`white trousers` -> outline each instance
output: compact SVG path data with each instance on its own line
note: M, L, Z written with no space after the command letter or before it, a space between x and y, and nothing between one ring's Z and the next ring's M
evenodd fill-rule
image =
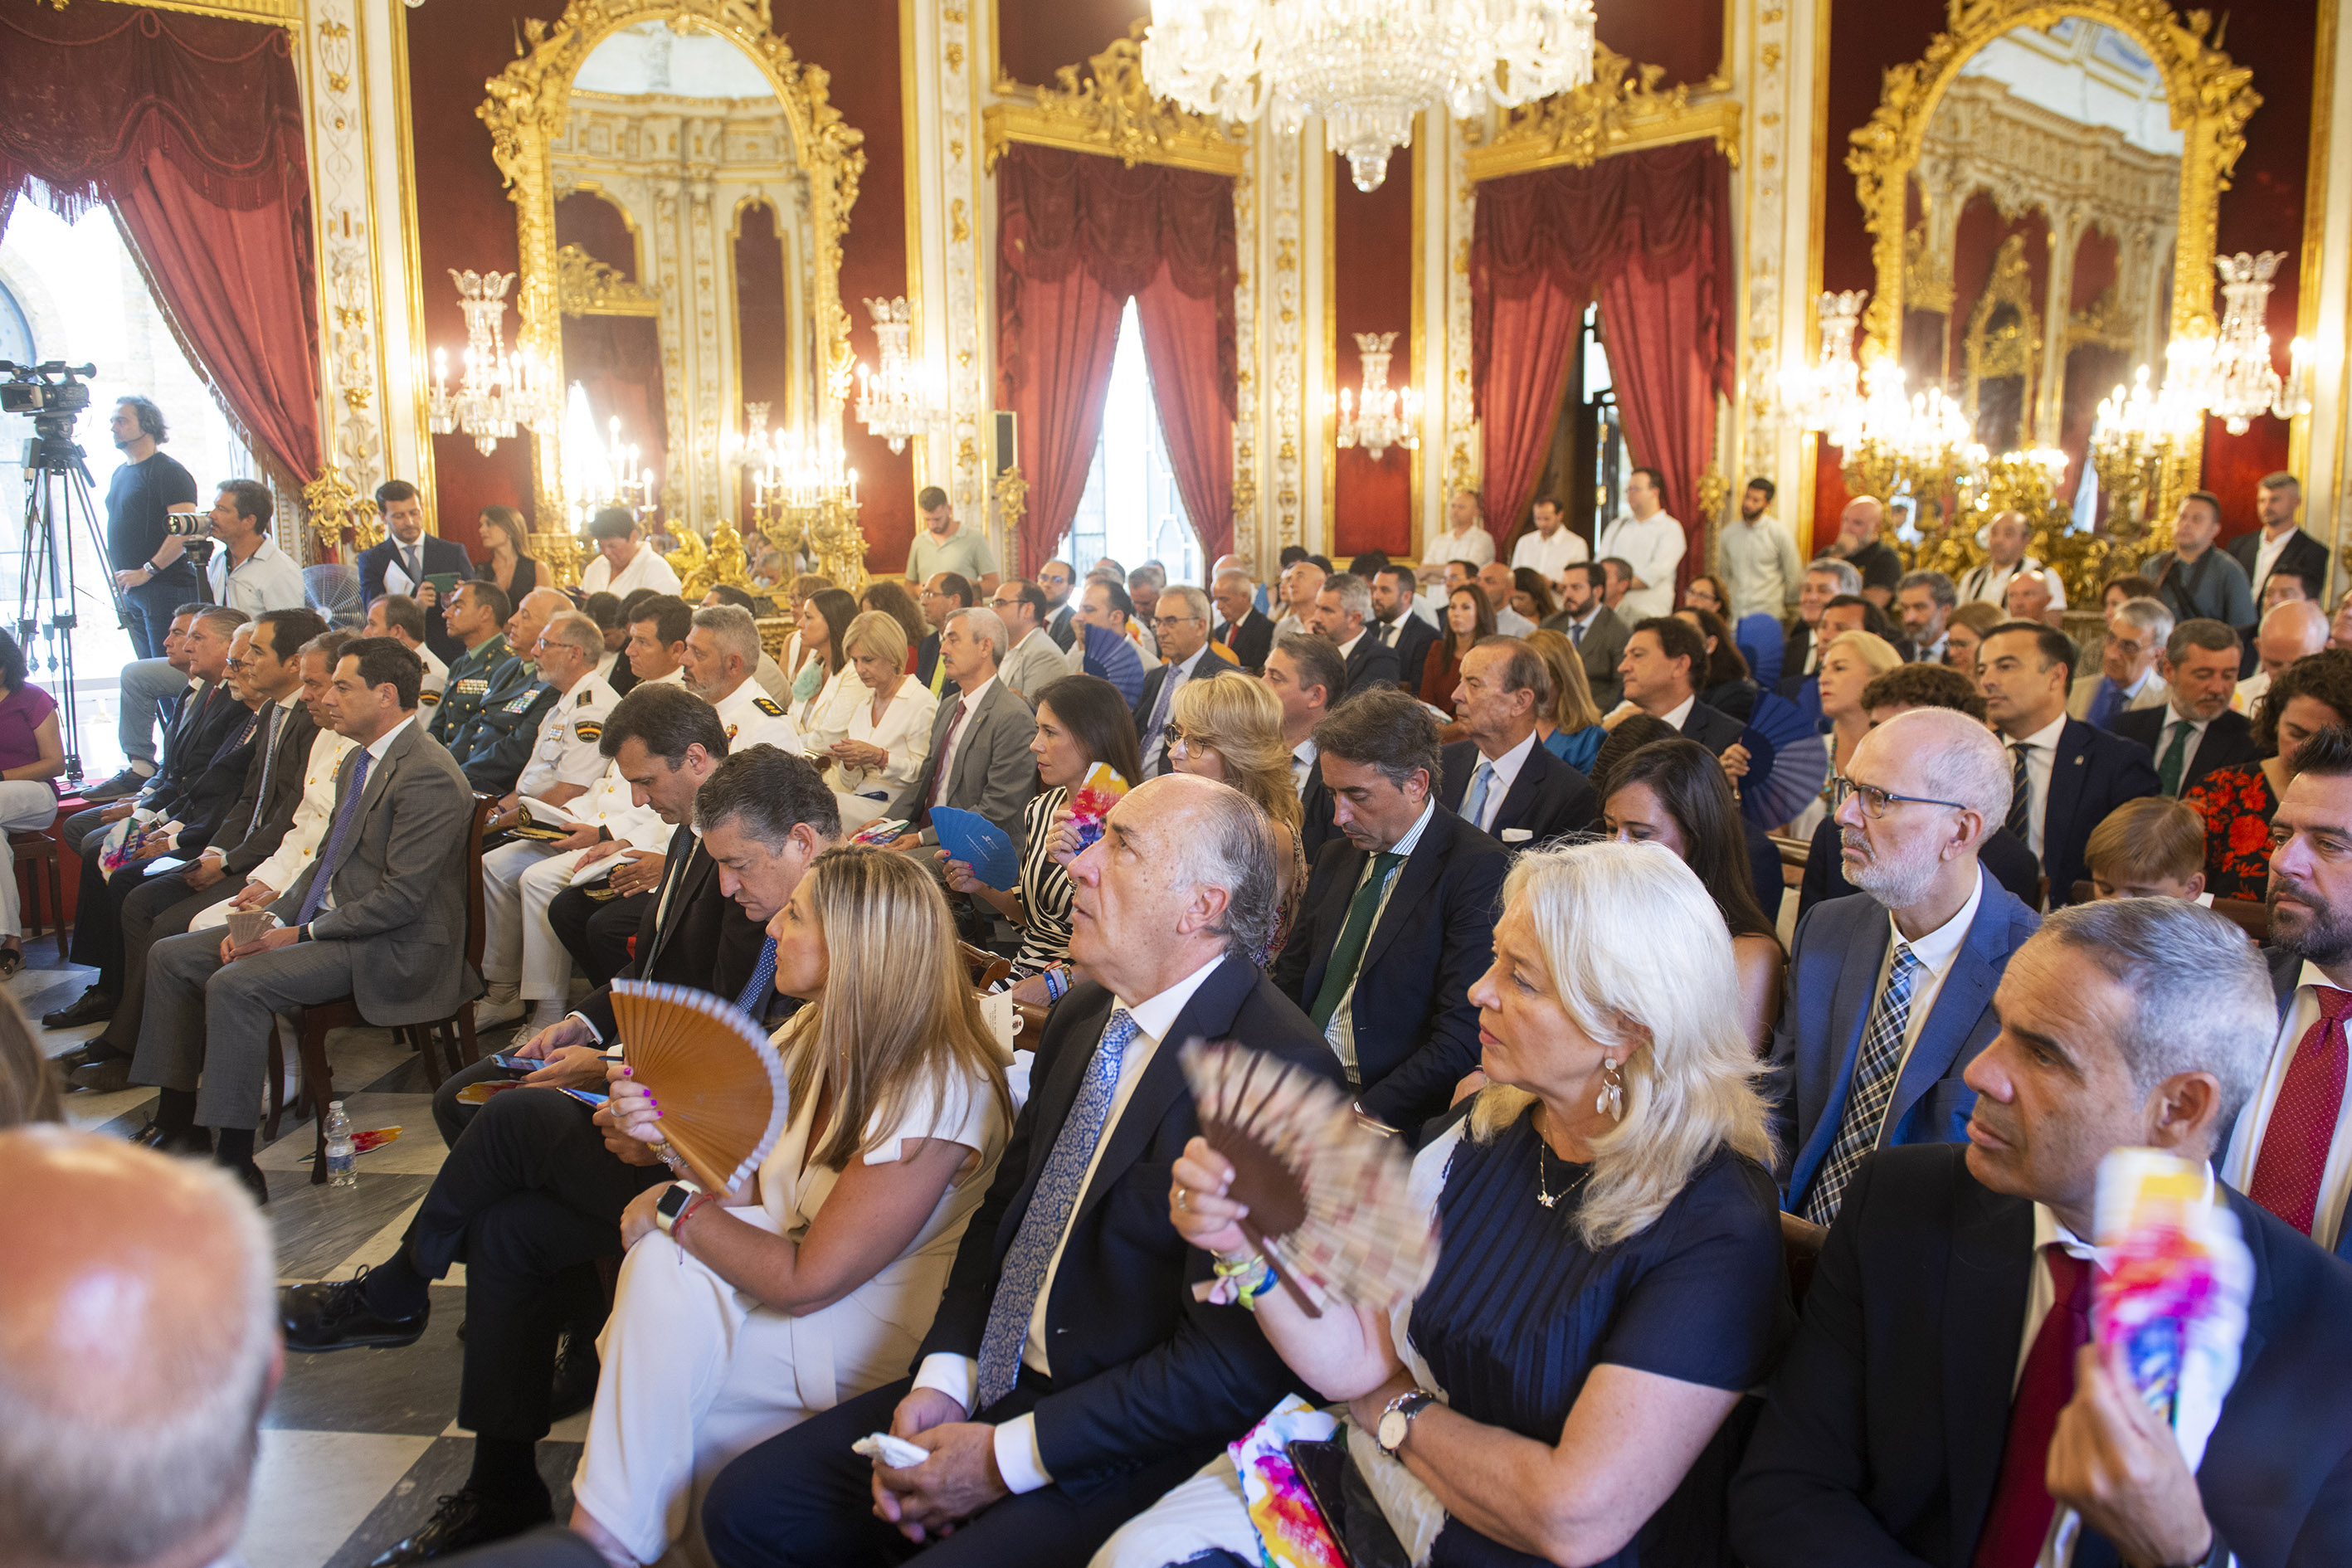
M37 780L0 781L0 868L5 874L0 877L0 936L21 936L20 899L12 850L6 846L5 833L41 830L52 825L58 813L58 798L48 783ZM51 910L51 920L62 920L62 910Z
M485 941L482 971L485 981L493 984L518 984L525 1000L561 1000L568 995L572 972L572 956L552 930L546 914L552 898L566 887L582 851L550 854L542 843L519 838L484 855Z
M934 1245L926 1254L897 1260L846 1298L815 1312L794 1316L761 1308L656 1231L630 1248L619 1277L615 1305L598 1342L602 1368L588 1437L574 1480L574 1498L641 1563L656 1563L675 1542L692 1563L709 1562L696 1521L709 1481L733 1458L799 1422L905 1373L936 1309L954 1248ZM728 1212L772 1233L776 1222L762 1209L744 1208Z

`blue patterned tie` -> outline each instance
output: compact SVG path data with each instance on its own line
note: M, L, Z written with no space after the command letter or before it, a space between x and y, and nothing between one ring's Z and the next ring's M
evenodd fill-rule
M1140 1032L1128 1010L1118 1007L1110 1016L1092 1062L1032 1194L1013 1242L1003 1264L980 1350L976 1415L1005 1396L1016 1383L1033 1312L1053 1258L1080 1197L1084 1179L1103 1131L1119 1078L1124 1052Z
M772 988L775 976L777 948L776 939L771 935L764 942L751 976L736 1001L736 1008L756 1021L764 1018L766 994Z
M1873 1015L1855 1065L1837 1138L1813 1182L1806 1204L1805 1217L1825 1226L1834 1220L1843 1190L1864 1157L1874 1149L1900 1074L1913 986L1921 964L1907 944L1898 940L1884 992Z
M1485 807L1494 773L1491 762L1482 760L1473 780L1471 789L1463 812L1463 818L1474 826L1484 828Z
M313 879L301 906L295 926L307 925L320 910L360 813L373 753L362 748L358 751L356 764L344 798L334 821L327 849L318 861Z

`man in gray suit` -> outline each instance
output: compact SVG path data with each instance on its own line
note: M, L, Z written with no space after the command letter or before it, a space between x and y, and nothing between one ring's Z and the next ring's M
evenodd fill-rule
M1015 578L999 584L988 603L1005 626L1010 648L1001 666L1003 682L1025 700L1034 702L1034 695L1052 681L1078 671L1078 663L1067 656L1045 627L1050 613L1044 590L1033 582Z
M1617 668L1623 656L1629 634L1624 623L1602 601L1602 571L1598 563L1571 563L1562 570L1560 611L1544 621L1543 627L1569 637L1580 654L1596 707L1605 715L1622 700L1622 684Z
M326 703L334 728L355 743L340 769L336 808L324 847L306 872L269 910L278 924L241 948L212 931L189 932L156 944L151 954L146 1007L131 1079L162 1089L153 1123L139 1140L167 1151L210 1152L267 1203L267 1187L251 1157L267 1049L277 1013L350 996L370 1024L389 1026L447 1017L483 989L465 957L467 920L465 868L473 792L458 763L415 722L423 666L415 654L390 638L361 638L344 645Z
M889 806L887 816L906 820L914 830L901 836L892 847L911 852L935 847L939 837L929 822L932 806L945 805L975 812L1007 833L1018 853L1024 843L1024 808L1036 792L1036 766L1029 749L1035 730L1031 705L998 676L1008 640L1003 620L992 608L971 607L952 611L942 625L940 655L957 696L940 705L934 721L927 767Z

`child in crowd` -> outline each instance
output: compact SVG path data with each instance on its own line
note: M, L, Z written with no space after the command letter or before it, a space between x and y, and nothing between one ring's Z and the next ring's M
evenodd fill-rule
M2131 800L2119 806L2093 830L2084 851L2094 893L2100 900L2142 897L2168 897L2191 900L2210 908L2213 896L2205 890L2205 825L2197 809L2176 798L2156 795Z

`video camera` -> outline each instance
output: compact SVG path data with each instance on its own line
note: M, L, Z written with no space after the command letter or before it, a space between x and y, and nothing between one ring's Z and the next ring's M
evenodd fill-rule
M96 375L94 363L73 367L58 360L34 365L0 361L0 372L10 378L0 384L0 414L32 415L37 425L53 418L67 419L89 407L91 398L87 378Z

